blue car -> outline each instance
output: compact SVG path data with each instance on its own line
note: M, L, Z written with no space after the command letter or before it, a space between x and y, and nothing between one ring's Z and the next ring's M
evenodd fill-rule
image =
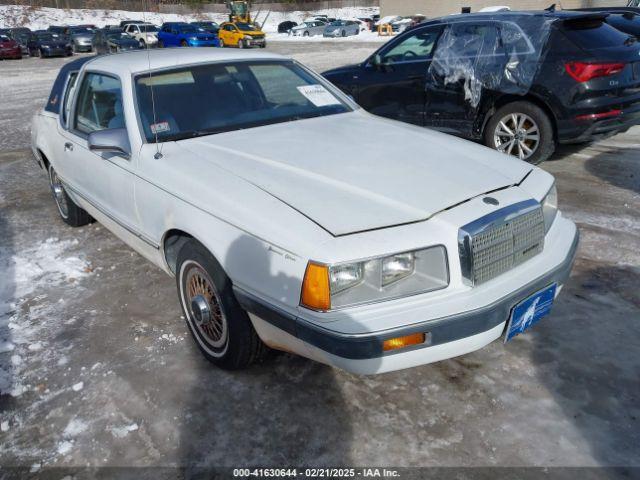
M162 25L158 34L158 48L178 46L187 47L218 47L219 43L218 36L213 33L207 32L191 24L179 22L170 22Z

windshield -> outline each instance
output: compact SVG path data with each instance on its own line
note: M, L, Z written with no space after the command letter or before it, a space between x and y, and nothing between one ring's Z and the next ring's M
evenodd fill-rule
M192 26L180 26L176 28L178 29L177 30L182 33L197 33L198 31L198 29L196 27Z
M256 27L247 23L245 23L239 22L235 24L240 30L247 31L251 31L256 29Z
M93 30L89 28L83 27L76 27L69 30L70 34L74 35L83 34L92 34Z
M350 107L329 91L324 82L293 62L256 62L249 62L209 64L165 71L155 74L150 78L148 74L140 74L135 81L139 115L147 141L154 142L156 134L159 141L177 140L308 118L330 115L351 111ZM152 89L155 106L155 120L151 101Z
M158 32L158 28L154 25L139 25L140 31L149 33L150 32Z
M0 34L0 42L7 42L11 40L8 36Z
M335 21L330 24L332 26L346 26L346 22L344 21Z
M127 33L123 32L109 32L106 34L109 39L116 39L127 38L125 39L131 38Z
M41 41L51 41L55 39L53 38L59 38L59 36L48 33L40 33L36 34L37 39Z

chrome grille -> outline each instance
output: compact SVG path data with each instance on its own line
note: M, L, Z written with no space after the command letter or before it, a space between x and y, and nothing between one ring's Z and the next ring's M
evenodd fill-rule
M462 228L459 234L459 242L461 263L464 277L470 284L477 285L482 284L523 263L541 252L544 246L545 229L542 208L538 202L532 200L513 205L497 211Z

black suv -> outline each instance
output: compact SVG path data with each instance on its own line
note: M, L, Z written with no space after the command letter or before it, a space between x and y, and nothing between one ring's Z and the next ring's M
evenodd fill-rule
M623 131L640 122L640 45L634 37L617 30L605 22L606 14L595 12L546 12L501 12L497 14L463 14L428 21L388 42L363 63L325 72L324 76L350 95L365 109L375 114L443 131L474 140L481 140L488 146L533 163L540 163L553 153L556 143L576 143L594 140Z

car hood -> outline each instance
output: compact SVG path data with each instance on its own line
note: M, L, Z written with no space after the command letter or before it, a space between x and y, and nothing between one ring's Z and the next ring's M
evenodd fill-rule
M438 212L484 193L519 183L533 169L530 165L476 144L437 132L375 117L361 111L285 123L180 141L181 146L202 159L204 169L209 161L265 191L301 213L335 236L388 227L425 220Z

